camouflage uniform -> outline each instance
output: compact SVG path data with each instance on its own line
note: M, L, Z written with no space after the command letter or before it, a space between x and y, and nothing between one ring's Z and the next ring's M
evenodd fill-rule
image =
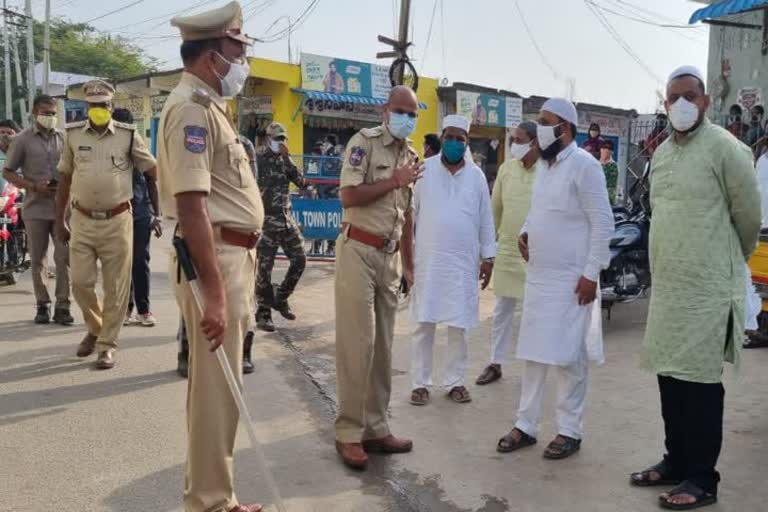
M258 274L256 286L256 298L261 311L284 304L293 292L305 268L306 262L303 237L291 214L291 208L289 186L291 182L302 189L305 185L304 176L292 161L285 159L279 154L267 149L263 154L257 155L258 183L265 210L265 218L258 247ZM282 283L274 288L271 279L275 256L280 246L289 260L290 265Z

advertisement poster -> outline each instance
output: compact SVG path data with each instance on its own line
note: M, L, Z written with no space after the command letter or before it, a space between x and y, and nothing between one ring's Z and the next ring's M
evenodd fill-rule
M372 95L374 98L387 99L391 88L391 83L389 77L389 66L379 65L373 64L371 68L372 75L371 79L372 87Z
M505 127L508 120L506 110L507 102L505 98L497 96L464 91L457 91L457 113L471 119L473 124L478 126L499 127Z
M505 127L510 128L518 126L523 120L523 103L522 98L512 98L506 97L506 118Z
M335 94L345 94L371 97L373 93L371 64L309 54L302 54L301 60L302 82L302 88L307 90L320 91Z
M762 99L762 92L760 87L745 87L738 90L737 102L743 109L748 110L752 109L754 106L763 104Z

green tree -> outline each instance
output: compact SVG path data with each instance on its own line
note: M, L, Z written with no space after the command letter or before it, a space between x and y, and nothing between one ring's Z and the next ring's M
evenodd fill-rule
M141 74L156 70L157 61L124 37L114 36L96 31L92 26L81 23L74 23L61 18L51 19L50 34L51 70L95 76L113 80ZM23 75L26 81L27 58L25 30L20 26L17 31L11 33L17 44ZM42 62L43 56L44 24L34 21L34 44L35 62ZM14 119L20 120L17 99L26 97L27 91L16 87L15 69L12 65L12 85L14 105ZM0 73L0 118L5 116L4 77ZM4 48L0 39L0 52Z

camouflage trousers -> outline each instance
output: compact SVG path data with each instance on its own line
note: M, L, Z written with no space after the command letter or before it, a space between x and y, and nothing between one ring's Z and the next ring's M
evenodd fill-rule
M287 300L293 292L298 283L306 265L306 258L303 238L297 226L291 223L284 227L275 228L271 226L267 227L267 220L258 245L258 257L256 291L256 297L259 307L268 307ZM289 267L281 284L276 287L272 286L272 273L275 257L279 248L281 248L289 261Z

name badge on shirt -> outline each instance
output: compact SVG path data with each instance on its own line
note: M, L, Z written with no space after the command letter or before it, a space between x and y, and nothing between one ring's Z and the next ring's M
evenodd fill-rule
M91 151L92 149L92 147L90 146L79 146L78 149L80 151Z

